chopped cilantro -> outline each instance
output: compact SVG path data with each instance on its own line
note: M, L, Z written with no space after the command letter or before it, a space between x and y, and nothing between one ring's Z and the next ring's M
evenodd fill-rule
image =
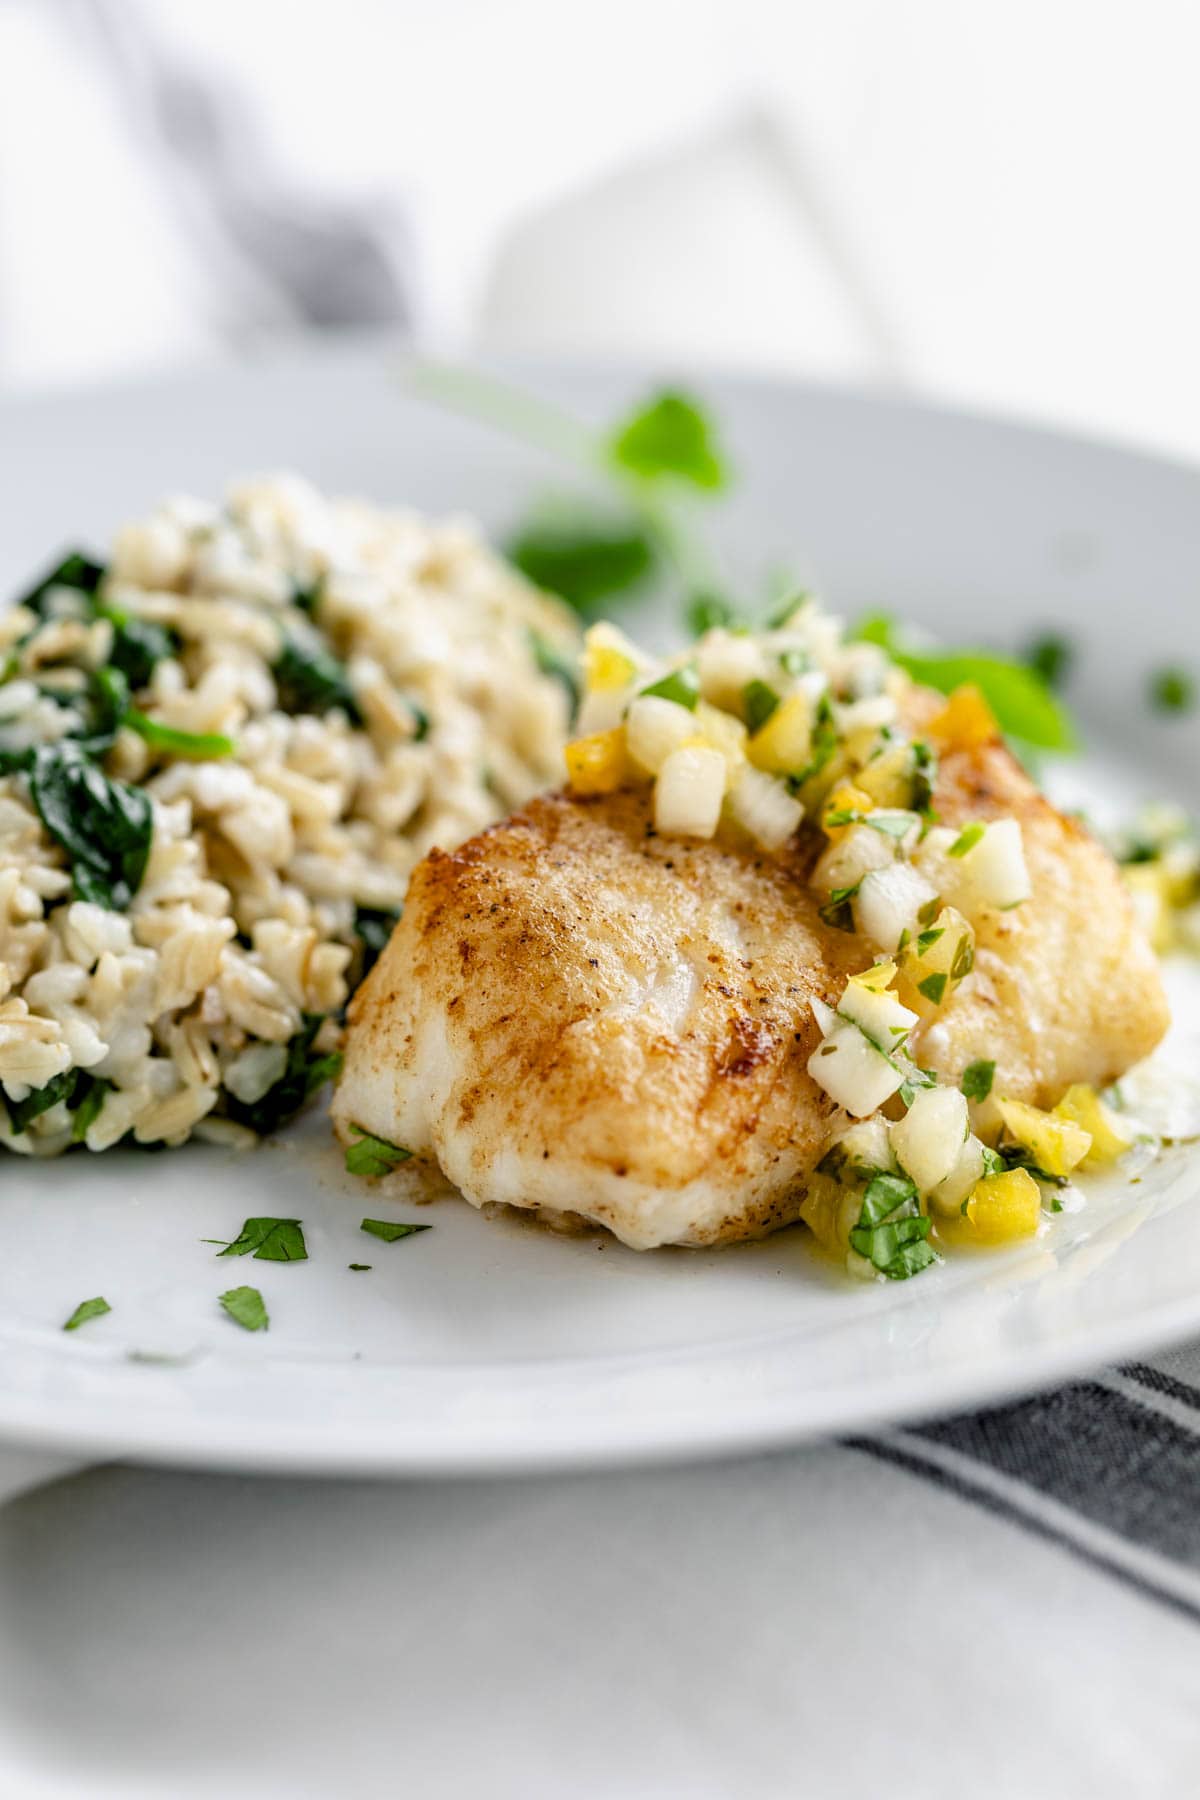
M746 724L751 736L761 729L770 719L780 704L780 697L768 684L759 679L754 679L745 685L742 697Z
M241 1286L224 1292L218 1297L220 1304L231 1319L245 1330L252 1331L266 1330L269 1326L269 1316L261 1292L251 1286Z
M394 1242L412 1235L432 1229L431 1225L407 1223L364 1218L361 1222L360 1230L387 1243Z
M349 1270L355 1272L368 1272L372 1269L372 1265L357 1263L352 1263L347 1266Z
M1056 689L1063 685L1069 673L1074 657L1073 646L1065 639L1055 634L1047 634L1035 640L1026 651L1026 661L1048 687Z
M921 932L916 941L916 948L918 957L923 957L945 934L945 927L932 927Z
M950 972L950 979L956 984L972 971L975 961L975 950L973 938L965 933L957 946Z
M352 1122L349 1128L358 1135L358 1141L348 1147L345 1154L345 1167L349 1173L370 1177L385 1175L410 1158L412 1153L408 1149L368 1133L362 1126Z
M639 691L642 697L660 697L668 700L694 711L701 696L698 675L694 666L689 664L671 671L658 681Z
M1152 703L1157 710L1165 712L1182 713L1190 711L1195 703L1195 684L1191 674L1179 667L1170 667L1158 671L1151 677L1150 694Z
M108 1302L102 1297L98 1296L80 1303L62 1327L63 1331L74 1331L90 1320L105 1315L112 1310Z
M964 1069L960 1088L969 1101L981 1102L987 1099L992 1090L996 1065L994 1060L981 1059L972 1062Z
M986 827L981 821L975 821L965 827L949 848L947 854L955 858L962 858L981 841L985 834Z
M943 1000L949 977L945 971L929 975L918 984L919 992L927 998L933 1005L940 1005Z
M831 891L828 901L819 908L819 915L823 922L832 928L846 932L854 932L854 922L851 902L859 890L862 881L848 887L836 888Z
M252 1254L256 1259L283 1262L306 1260L308 1255L300 1220L268 1217L247 1218L238 1236L218 1253L222 1256L241 1256Z
M700 637L710 630L721 628L732 631L745 629L745 623L729 600L722 595L709 591L702 591L692 594L687 603L685 616L688 629L694 637Z

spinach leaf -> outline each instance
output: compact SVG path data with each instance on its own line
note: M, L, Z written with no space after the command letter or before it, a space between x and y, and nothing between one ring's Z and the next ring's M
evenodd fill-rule
M64 1071L39 1088L34 1089L21 1101L12 1100L1 1086L0 1095L3 1099L14 1133L23 1133L35 1119L63 1100L70 1102L81 1073L72 1068Z
M386 946L392 931L400 916L400 912L359 906L356 910L354 929L363 946L361 979L366 976Z
M100 615L112 623L114 631L109 663L121 673L133 690L144 687L149 681L157 663L176 654L181 644L177 634L154 622L133 617L112 609L100 608Z
M319 643L303 641L293 636L286 639L272 670L281 709L293 714L306 713L321 715L336 707L343 709L354 724L361 724L361 714L350 687L344 665Z
M535 585L562 598L568 604L585 615L610 598L636 585L656 566L657 548L648 530L634 520L597 514L582 505L533 517L506 546L509 559Z
M152 748L171 755L201 760L219 759L234 754L237 747L233 739L218 733L192 733L173 728L152 719L136 708L129 708L124 722Z
M89 597L95 596L106 573L106 567L76 550L67 554L61 561L22 596L16 600L15 604L33 611L40 617L45 618L47 595L52 588L63 587L75 589Z
M339 1052L322 1054L312 1052L313 1041L323 1021L322 1015L305 1015L301 1028L288 1043L285 1072L266 1093L253 1103L243 1103L227 1092L225 1096L225 1111L229 1117L261 1135L267 1135L291 1118L317 1089L339 1072L342 1059Z
M142 881L149 856L153 831L152 803L145 791L107 777L75 743L38 747L29 773L30 795L47 831L71 857L75 897L118 911L126 910Z
M666 390L635 411L609 438L608 452L615 466L643 480L654 481L664 477L682 480L707 491L722 488L727 482L727 471L715 445L712 424L696 402L681 392Z
M112 1089L112 1083L103 1078L83 1075L70 1104L73 1108L72 1141L80 1144L85 1140L87 1131L100 1114L108 1094Z

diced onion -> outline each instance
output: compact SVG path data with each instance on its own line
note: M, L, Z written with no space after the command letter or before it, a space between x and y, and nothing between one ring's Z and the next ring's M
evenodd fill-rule
M665 835L687 836L707 839L714 835L720 816L726 777L725 760L719 752L706 745L691 745L672 751L661 765L655 785L654 800L656 830Z
M961 1205L984 1175L985 1162L983 1145L977 1137L970 1135L961 1146L954 1164L949 1173L928 1192L928 1202L931 1210L950 1217L961 1216Z
M1020 824L1016 819L1002 819L986 825L981 838L961 859L978 907L1007 910L1028 899L1033 891L1026 863Z
M718 628L706 634L697 648L697 670L701 693L705 700L728 711L740 711L744 689L750 681L764 678L768 672L766 659L757 641L748 635L732 634Z
M950 1175L959 1157L968 1129L967 1101L957 1088L937 1086L918 1090L905 1116L891 1126L890 1137L893 1151L899 1163L924 1195Z
M888 1121L880 1115L856 1123L848 1128L835 1143L833 1148L840 1153L846 1163L863 1170L880 1170L889 1171L894 1168L894 1158L891 1150Z
M807 1067L809 1074L837 1104L858 1118L866 1118L877 1111L902 1084L905 1075L866 1036L856 1025L840 1021L810 1057Z
M838 1009L841 1015L856 1024L881 1047L889 1050L897 1047L918 1020L918 1014L905 1007L891 990L872 988L858 978L847 981Z
M904 933L914 934L917 929L917 914L936 898L934 891L920 873L909 864L895 863L866 872L854 902L855 920L860 931L885 951L896 951ZM867 835L879 836L868 830Z
M659 696L638 696L629 706L626 721L626 747L629 754L640 767L652 774L657 774L668 756L697 734L692 711L678 703Z
M798 830L804 811L802 804L792 796L783 782L745 763L738 774L730 792L729 803L731 813L738 824L766 850L777 850Z
M851 889L857 886L869 872L884 868L892 863L896 845L890 838L863 825L856 825L835 843L830 844L815 866L811 880L814 887L832 892L836 889Z

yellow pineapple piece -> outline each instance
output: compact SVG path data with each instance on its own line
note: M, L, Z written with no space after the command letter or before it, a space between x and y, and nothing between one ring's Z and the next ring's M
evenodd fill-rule
M1035 1164L1049 1175L1065 1177L1084 1160L1092 1146L1090 1132L1068 1117L1054 1115L1027 1103L997 1096L996 1105L1007 1132L1030 1156Z
M951 750L967 750L981 747L998 739L1001 734L996 719L981 691L972 684L964 684L952 692L946 705L930 722L927 728L928 735L938 742L939 747Z
M974 966L974 933L970 924L954 907L942 907L930 924L920 924L900 953L901 993L904 1003L928 1018L949 1000L957 987Z
M568 783L573 793L584 796L614 793L626 778L627 767L624 727L617 727L568 742L565 751Z
M1073 1123L1089 1134L1091 1141L1089 1150L1083 1161L1083 1167L1098 1167L1117 1159L1130 1148L1134 1140L1134 1134L1120 1117L1102 1101L1094 1088L1087 1084L1076 1084L1071 1086L1053 1110L1054 1116Z
M854 777L854 784L869 795L874 807L907 809L912 803L915 771L914 754L911 745L902 743L885 750L858 770Z
M779 775L800 774L810 761L813 717L812 705L807 695L799 690L783 699L767 721L748 741L747 754L752 764L768 773Z
M986 1177L976 1184L966 1204L965 1220L969 1229L969 1237L952 1233L954 1241L970 1241L983 1245L1002 1244L1035 1235L1041 1219L1041 1195L1037 1183L1026 1169L1015 1169Z
M846 812L864 813L874 810L876 803L872 795L852 783L843 783L832 790L826 799L822 814L822 829L836 843L853 827L849 824L830 823L830 818Z
M585 636L584 681L587 692L616 692L630 683L637 673L638 663L635 649L616 627L602 623L591 628Z

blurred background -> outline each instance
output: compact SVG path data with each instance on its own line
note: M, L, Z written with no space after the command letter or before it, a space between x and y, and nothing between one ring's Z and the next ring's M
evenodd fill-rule
M506 347L639 354L681 370L708 363L885 384L951 402L1030 415L1191 455L1200 451L1194 342L1200 298L1192 196L1200 142L1194 82L1200 15L1186 0L970 0L605 0L0 0L0 385L8 391L93 381L244 355L298 334L385 326L443 354Z

